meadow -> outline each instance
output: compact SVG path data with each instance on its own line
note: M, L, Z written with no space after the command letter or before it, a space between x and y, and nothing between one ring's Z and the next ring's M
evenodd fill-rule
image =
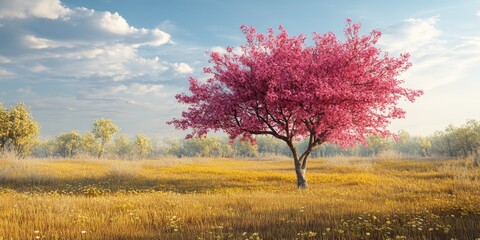
M17 159L6 156L0 159L0 239L463 239L480 239L480 169L471 167L467 160L405 160L382 158L346 158L314 159L310 161L307 173L309 190L297 190L292 160L285 158L237 159L179 158L166 158L133 161L85 159Z

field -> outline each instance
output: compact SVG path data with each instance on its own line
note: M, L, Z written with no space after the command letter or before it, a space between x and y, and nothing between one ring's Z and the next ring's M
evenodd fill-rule
M171 158L138 161L59 159L29 159L17 160L4 157L0 162L0 239L463 239L480 239L480 170L469 167L467 160L400 160L339 158L311 160L307 174L309 190L296 190L293 163L288 159L241 160L237 159L179 159Z

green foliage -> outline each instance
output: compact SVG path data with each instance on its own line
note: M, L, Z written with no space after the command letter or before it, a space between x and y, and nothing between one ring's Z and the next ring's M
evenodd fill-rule
M101 148L100 144L96 141L95 135L91 132L88 132L84 134L81 139L81 144L83 152L88 154L91 155L97 155Z
M76 131L71 131L71 132L59 135L56 139L57 152L62 156L65 157L74 157L79 151L82 145L82 138L80 134Z
M275 155L290 155L291 151L285 146L284 142L283 142L271 137L261 136L257 136L256 139L258 151L260 153L267 153Z
M134 143L135 149L138 155L142 158L144 158L148 156L153 149L152 145L150 141L146 136L142 135L137 135Z
M36 141L36 144L32 147L31 151L31 155L36 157L39 158L46 158L54 156L57 154L58 147L57 144L56 139L44 139L46 140L42 140Z
M24 103L20 103L12 107L8 112L1 104L0 109L0 116L1 126L0 128L1 146L2 152L9 144L18 157L23 157L29 154L31 149L35 145L39 132L39 125L33 118L29 110Z
M118 133L119 129L111 120L102 118L101 119L95 120L93 124L93 128L92 132L96 138L100 140L100 148L98 152L98 158L101 158L105 151L105 147L111 140L114 134Z
M249 141L243 141L236 139L233 145L235 156L240 157L256 157L258 154L258 146L256 145L251 144Z
M127 136L128 135L122 134L115 138L112 150L115 155L121 158L127 158L131 156L133 147L132 144Z
M206 137L204 138L192 138L184 141L182 155L189 156L205 157L210 156L224 156L224 145L220 139L212 137Z
M367 138L368 154L369 155L377 156L380 153L388 149L391 145L390 139L384 137L379 135L372 135Z
M162 155L171 156L175 156L179 157L182 156L183 141L179 139L171 138L170 137L168 138L163 139L163 143L161 147L161 152L164 154Z
M480 123L474 120L469 120L466 124L456 127L452 125L448 126L444 132L437 132L432 136L431 141L431 151L437 155L441 155L451 157L465 157L472 156L480 147Z

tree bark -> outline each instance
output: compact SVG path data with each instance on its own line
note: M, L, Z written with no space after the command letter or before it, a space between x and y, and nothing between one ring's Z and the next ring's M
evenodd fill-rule
M303 165L296 161L295 164L295 170L297 178L297 187L300 189L306 189L308 188L308 184L306 178L306 165L302 166Z
M306 151L299 157L298 154L296 147L293 145L292 141L287 141L287 145L288 145L292 153L294 162L295 169L297 180L297 187L300 189L307 189L308 185L306 177L306 167L307 159L312 150L314 146L310 143Z

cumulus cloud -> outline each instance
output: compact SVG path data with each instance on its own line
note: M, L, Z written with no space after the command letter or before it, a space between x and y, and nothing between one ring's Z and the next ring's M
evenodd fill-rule
M121 35L131 34L135 32L137 30L129 25L125 19L116 12L112 14L113 13L107 12L103 12L105 13L99 14L101 15L99 23L100 23L99 26L110 32Z
M52 19L56 19L65 15L69 13L70 9L66 8L61 4L60 0L0 0L0 19L4 18L9 19L15 19L19 18L22 19L31 17Z
M181 44L175 44L167 31L174 29L172 23L167 21L157 28L148 28L133 25L118 12L100 11L83 7L69 8L62 4L60 0L0 0L0 84L0 96L5 104L13 104L21 101L31 106L42 125L42 134L53 135L61 131L84 125L88 127L92 120L99 117L113 118L119 116L127 122L134 121L148 129L145 115L157 124L168 120L166 115L160 120L155 118L168 109L176 108L174 94L181 91L188 81L179 81L181 74L190 73L194 70L191 64L204 57L202 49L187 49ZM133 126L131 131L138 134L139 126ZM57 119L65 119L59 124Z
M188 64L184 63L174 63L173 66L176 72L180 74L185 74L192 73L193 71L193 70Z
M23 38L23 43L26 48L37 49L57 48L60 47L64 46L68 46L68 44L54 41L44 38L40 38L33 35L25 35Z
M6 71L13 72L26 70L33 73L41 73L49 77L77 79L82 78L118 81L143 77L154 78L169 69L172 65L165 61L161 61L158 57L149 58L145 57L140 53L141 49L159 47L170 42L172 38L169 34L158 29L137 28L130 25L119 13L103 12L85 8L78 8L70 9L65 7L57 0L43 0L35 1L29 5L27 0L12 1L0 0L1 13L6 9L10 9L9 15L0 13L0 18L14 18L13 20L5 22L4 27L0 28L0 36L2 44L0 48L0 64L15 61L17 65L15 69L6 69ZM47 21L36 18L50 18Z

